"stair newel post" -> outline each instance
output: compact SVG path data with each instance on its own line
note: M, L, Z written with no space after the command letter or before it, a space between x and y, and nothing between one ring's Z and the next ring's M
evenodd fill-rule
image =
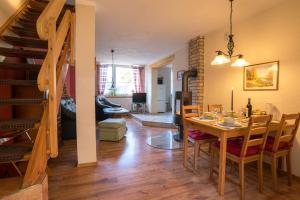
M53 159L53 157L57 157L58 151L57 127L57 108L56 87L56 69L57 63L56 54L59 52L55 52L56 48L56 19L51 17L48 23L48 59L49 65L48 63L49 71L48 69L49 89L49 119L50 145L50 155Z

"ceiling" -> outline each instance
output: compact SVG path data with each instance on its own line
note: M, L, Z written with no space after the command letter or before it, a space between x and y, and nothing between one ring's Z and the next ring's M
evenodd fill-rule
M96 50L97 60L103 63L111 63L111 57L110 50L115 48L115 63L122 64L150 64L158 59L173 53L177 50L187 45L188 40L198 35L205 34L215 30L227 27L229 22L229 2L226 0L96 0ZM234 23L244 20L273 7L284 0L234 0Z

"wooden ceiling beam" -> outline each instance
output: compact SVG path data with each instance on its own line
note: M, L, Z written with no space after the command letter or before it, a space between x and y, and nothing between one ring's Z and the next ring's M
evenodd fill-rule
M151 64L150 65L151 68L159 68L171 63L174 59L175 57L175 55L173 54L169 56L168 56L157 61Z

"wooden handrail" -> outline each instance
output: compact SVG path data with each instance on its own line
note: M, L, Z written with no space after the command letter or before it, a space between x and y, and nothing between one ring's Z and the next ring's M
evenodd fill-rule
M0 28L0 36L2 36L7 29L8 31L11 26L12 26L15 21L15 19L19 17L27 7L27 6L31 0L26 0L10 17L8 19Z
M68 9L65 13L56 33L56 21L57 17L60 13L54 13L58 15L54 16L43 12L45 14L39 18L47 18L44 16L51 16L46 21L48 22L47 31L44 31L45 34L47 32L48 44L48 51L38 76L38 86L40 91L44 91L49 90L49 115L50 149L50 157L56 157L58 152L57 127L57 113L58 101L57 97L60 97L60 95L57 96L57 65L58 59L60 55L66 38L71 26L72 18L73 18L71 13ZM53 7L60 6L61 0L55 0L60 3L55 4L55 1L51 2L52 4L44 11L50 12ZM42 20L39 21L42 25ZM39 27L38 23L36 27Z
M40 16L38 20L36 25L38 34L41 39L48 39L48 51L38 76L38 86L40 91L48 91L49 115L49 133L50 157L56 157L58 153L57 126L57 110L59 103L59 99L62 95L57 95L57 80L61 78L57 76L57 72L58 64L62 65L58 60L62 50L65 41L71 26L74 17L68 9L65 13L57 31L56 30L56 22L59 15L65 3L65 0L51 0ZM72 43L69 47L74 46ZM73 28L75 23L74 22L72 26ZM71 33L73 32L71 29Z
M71 35L72 31L70 29L73 19L70 11L66 11L57 31L56 30L56 21L54 17L48 20L48 50L47 55L42 65L42 67L39 73L38 84L42 83L47 85L43 85L44 89L49 91L48 99L40 125L31 156L22 185L23 188L36 184L42 177L44 177L47 165L47 161L49 157L56 157L58 153L57 128L57 113L64 83L68 68L69 57L71 44Z
M53 51L55 59L57 60L59 56L62 49L63 44L68 32L69 28L70 28L71 18L72 16L70 11L66 11L66 12L58 29L56 39L57 37L57 41L53 42L55 43L53 46ZM44 91L48 90L49 82L48 78L48 74L49 56L49 52L48 52L45 59L43 63L40 71L38 77L38 86L40 91ZM48 48L50 44L48 41Z
M38 132L35 141L32 152L30 157L25 175L23 180L22 187L23 188L25 188L35 184L42 178L44 177L47 165L48 156L47 151L47 131L48 111L47 106L46 106L44 111Z
M48 39L48 34L49 28L48 26L50 19L56 22L66 1L67 0L54 0L50 1L40 16L37 21L37 26L36 24L37 32L38 34L41 39L46 40Z

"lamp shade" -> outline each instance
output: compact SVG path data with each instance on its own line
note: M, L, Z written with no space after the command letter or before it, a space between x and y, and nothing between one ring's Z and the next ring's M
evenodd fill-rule
M218 52L218 53L217 55L211 63L211 65L220 65L225 64L230 62L230 58L222 53L223 52Z
M235 61L231 66L234 67L244 67L249 65L249 62L248 62L244 59L242 55L239 55L237 59Z

